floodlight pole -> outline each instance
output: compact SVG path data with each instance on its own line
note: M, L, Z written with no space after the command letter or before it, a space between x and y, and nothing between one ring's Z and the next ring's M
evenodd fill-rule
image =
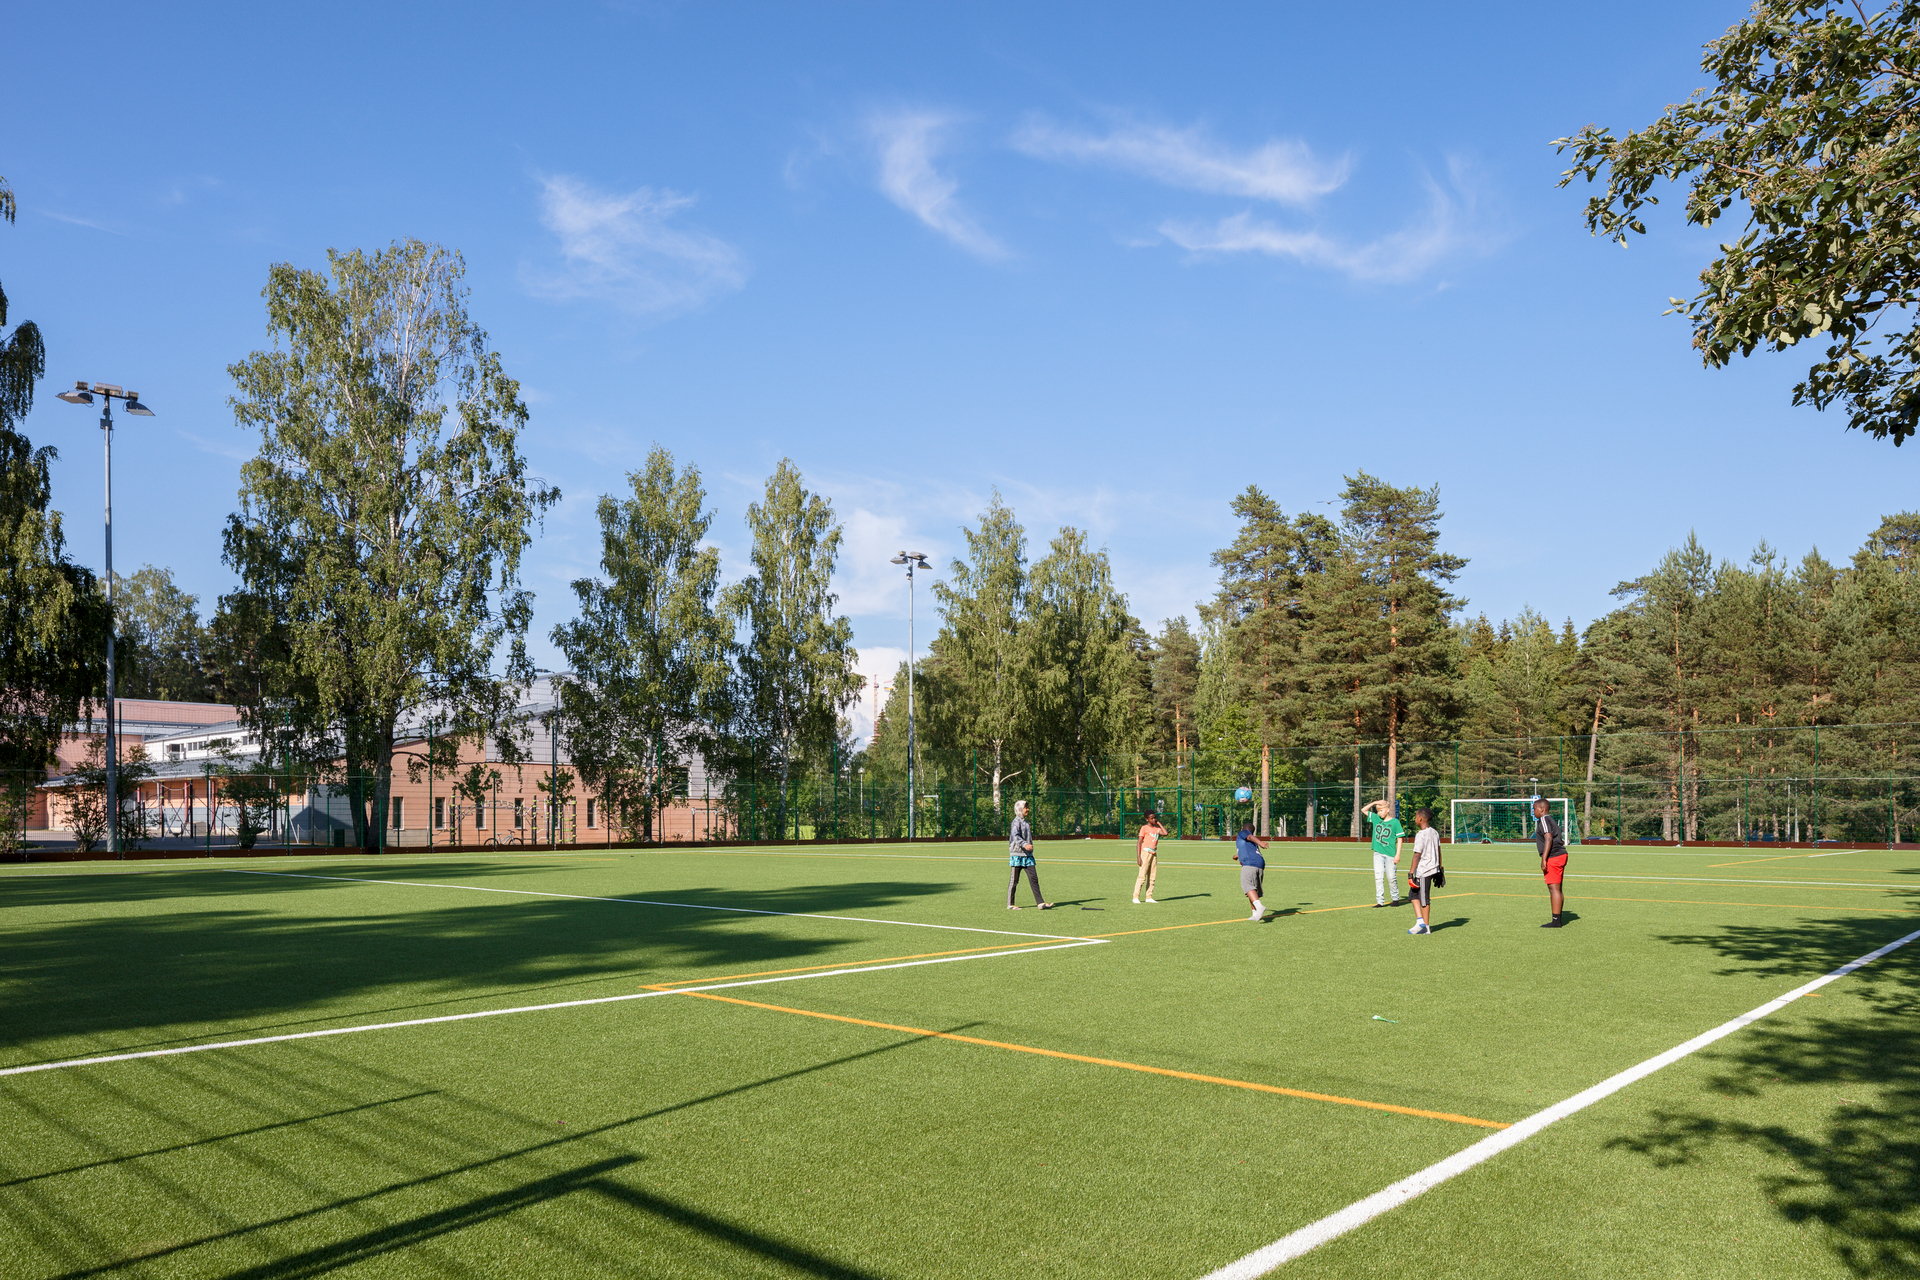
M116 857L124 858L124 851L120 848L117 756L119 747L117 725L114 629L115 583L112 560L111 454L112 430L111 403L116 396L126 401L126 412L139 416L152 416L152 411L140 403L137 394L110 384L77 382L73 390L60 392L57 397L68 403L91 404L95 395L102 397L101 427L103 434L104 462L104 530L106 619L107 623L105 697L106 727L106 804L108 852Z
M902 551L890 562L905 565L909 587L909 664L908 785L908 840L917 839L917 804L914 684L915 650L914 625L914 572L916 567L927 568L926 558L923 553L909 553Z
M113 856L123 858L118 829L118 780L117 759L119 746L117 730L115 660L115 586L112 556L111 461L112 422L111 415L111 395L104 398L100 423L104 442L104 552L107 626L106 645L106 708L107 730L106 769L106 805L108 824L108 851Z

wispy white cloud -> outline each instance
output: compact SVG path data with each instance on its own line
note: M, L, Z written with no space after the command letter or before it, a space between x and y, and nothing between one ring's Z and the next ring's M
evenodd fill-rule
M937 112L908 110L872 115L866 122L877 151L879 189L895 204L970 253L987 261L1009 257L1006 247L978 225L957 200L958 182L935 167L945 133L955 122L953 117Z
M1037 158L1101 164L1135 173L1175 187L1208 193L1238 196L1291 205L1305 205L1345 184L1350 168L1347 158L1328 160L1317 157L1306 144L1293 140L1271 140L1254 149L1238 151L1215 142L1200 128L1176 129L1163 126L1132 126L1097 135L1063 128L1044 121L1032 121L1015 133L1011 141L1015 149Z
M1174 244L1197 254L1257 254L1291 258L1310 265L1337 270L1357 280L1400 284L1418 277L1448 257L1485 248L1493 238L1475 223L1475 200L1462 182L1461 167L1453 165L1454 187L1451 192L1429 178L1427 207L1423 215L1401 229L1370 240L1351 241L1314 230L1292 229L1243 211L1209 223L1173 220L1160 224L1160 233Z
M577 178L563 175L542 178L541 223L556 235L563 264L556 272L523 267L522 280L533 293L555 299L593 298L608 301L636 314L659 315L689 310L744 285L748 272L743 257L732 245L708 233L677 224L677 217L695 203L695 197L643 186L625 195L603 191Z

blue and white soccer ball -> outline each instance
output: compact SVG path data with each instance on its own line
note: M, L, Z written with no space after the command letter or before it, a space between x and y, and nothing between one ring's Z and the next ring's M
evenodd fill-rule
M1244 786L1237 789L1235 793L1235 801L1244 803L1251 801L1253 797L1253 792L1251 787Z

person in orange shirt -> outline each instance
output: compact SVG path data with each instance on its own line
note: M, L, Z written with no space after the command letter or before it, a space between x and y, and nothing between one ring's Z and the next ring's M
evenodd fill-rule
M1136 859L1139 869L1133 894L1133 903L1138 904L1142 902L1142 889L1145 889L1145 902L1152 904L1156 903L1153 893L1157 880L1157 846L1159 839L1168 832L1155 813L1149 813L1141 826L1136 847Z

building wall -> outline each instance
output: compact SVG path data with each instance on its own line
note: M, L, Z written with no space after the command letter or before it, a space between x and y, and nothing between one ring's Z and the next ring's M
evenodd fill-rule
M398 847L461 844L545 845L551 840L546 813L547 794L539 788L554 772L550 763L505 764L482 747L462 747L458 773L477 763L497 777L476 820L473 802L457 793L451 776L409 778L407 762L418 759L422 743L400 743L394 765L384 843ZM238 807L221 801L221 780L201 774L147 780L124 793L130 802L143 802L158 833L166 837L204 838L210 819L215 837L231 836L237 828ZM329 847L338 830L351 845L354 786L322 783L295 776L272 836L262 835L261 844L280 844L287 838L279 829L291 814L291 842ZM636 836L609 823L597 796L584 795L577 781L558 823L559 843L623 843ZM654 838L675 841L726 837L724 821L700 796L657 815ZM34 829L62 832L71 830L69 807L57 788L41 788ZM707 781L703 770L695 772L693 790L701 792Z

